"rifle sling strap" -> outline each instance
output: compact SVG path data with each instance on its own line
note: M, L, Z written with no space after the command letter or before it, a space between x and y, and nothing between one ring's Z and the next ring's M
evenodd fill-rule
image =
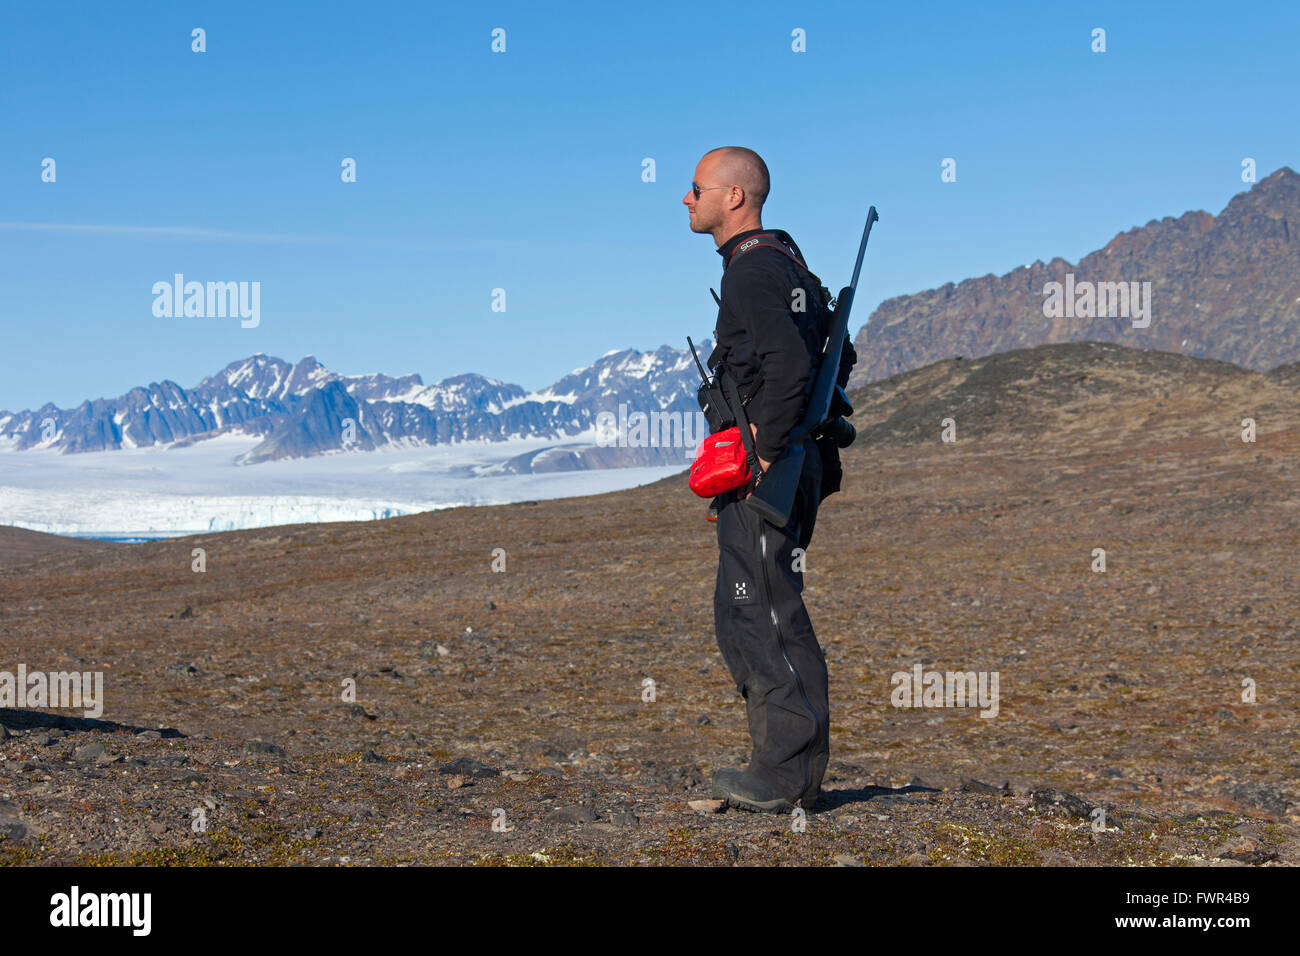
M742 443L748 456L755 486L762 476L761 469L756 451L748 417L745 410L745 403L740 400L738 388L728 370L724 369L720 378L724 396L731 409L741 435Z

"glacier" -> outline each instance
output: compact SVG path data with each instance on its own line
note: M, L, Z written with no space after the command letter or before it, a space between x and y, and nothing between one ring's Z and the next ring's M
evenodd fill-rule
M261 441L257 436L225 434L185 447L149 447L67 455L48 448L18 452L0 447L0 523L44 532L89 537L163 537L299 523L372 520L466 505L485 505L603 493L639 486L683 471L686 465L605 469L537 474L501 474L493 467L514 456L555 444L553 439L521 438L504 441L472 441L432 446L386 448L368 452L340 452L240 466L235 461Z

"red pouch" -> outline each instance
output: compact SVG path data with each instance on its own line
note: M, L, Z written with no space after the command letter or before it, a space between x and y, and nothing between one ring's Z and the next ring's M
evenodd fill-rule
M708 498L742 487L750 481L751 474L746 451L741 438L739 427L734 426L711 435L704 440L690 469L689 486L697 496Z

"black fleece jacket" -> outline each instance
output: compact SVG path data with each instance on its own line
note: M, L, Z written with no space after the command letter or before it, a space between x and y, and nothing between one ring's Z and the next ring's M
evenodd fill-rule
M767 229L744 230L726 241L717 251L724 259L720 306L715 333L716 346L707 361L711 369L723 361L735 372L742 396L748 396L760 372L763 380L745 410L757 428L756 453L766 461L774 461L783 450L790 432L801 418L814 380L814 366L827 333L827 318L816 306L817 284L780 250L762 246L752 248L731 259L737 245ZM795 288L804 288L803 312L796 312Z

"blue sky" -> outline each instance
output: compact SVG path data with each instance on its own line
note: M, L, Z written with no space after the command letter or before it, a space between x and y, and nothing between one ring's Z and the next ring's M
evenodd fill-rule
M422 373L426 382L473 370L534 389L615 348L651 349L711 333L721 261L710 237L690 233L681 200L700 154L718 145L748 145L763 154L773 178L763 223L790 231L833 292L847 281L867 205L881 210L855 308L855 330L882 299L1061 255L1073 261L1130 227L1195 208L1217 213L1243 185L1241 159L1255 158L1259 177L1300 161L1296 4L1136 3L897 4L827 3L390 4L141 2L7 5L0 54L0 322L0 409L72 404L169 378L187 387L231 361L259 351L294 361L310 353L339 373ZM245 330L236 319L156 319L151 287L180 271L188 280L261 282L261 325ZM357 183L340 182L342 158L357 160ZM207 53L191 52L191 28L206 29ZM957 160L957 182L941 183L940 162ZM490 52L494 27L506 29L506 53ZM57 182L41 182L43 158L56 159ZM656 160L657 182L641 181L642 158ZM506 289L507 312L491 311L492 289ZM1091 52L1093 28L1106 29L1106 53ZM807 53L791 52L793 29L806 30Z

